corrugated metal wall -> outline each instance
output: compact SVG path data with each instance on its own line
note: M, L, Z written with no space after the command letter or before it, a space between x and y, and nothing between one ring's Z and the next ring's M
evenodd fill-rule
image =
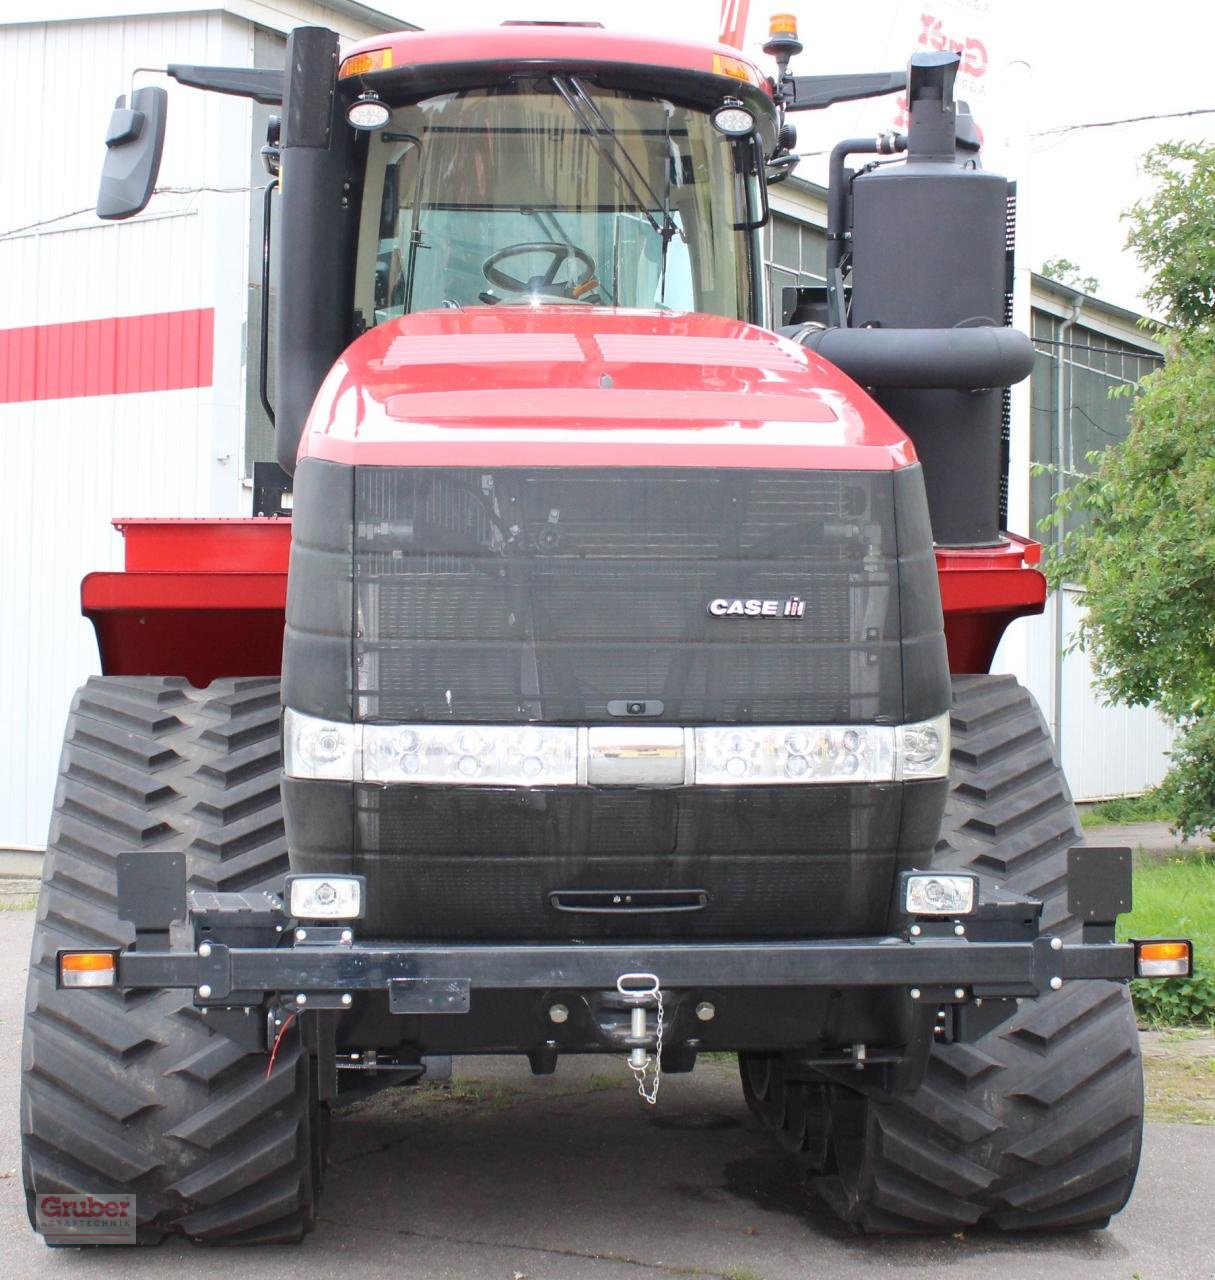
M122 542L109 525L113 515L237 513L241 506L239 456L240 352L211 352L215 316L238 332L242 316L247 193L198 192L197 187L247 187L246 104L185 91L173 92L161 183L183 193L155 197L147 214L126 224L102 225L86 210L95 201L106 120L115 96L128 87L132 68L180 61L223 61L247 24L213 13L91 22L0 27L0 102L12 127L6 139L8 181L0 201L0 327L9 332L0 428L0 716L6 748L0 770L0 846L43 843L63 722L72 691L97 665L91 628L79 615L79 582L87 571L121 566ZM228 265L216 252L221 237L236 235ZM224 148L220 137L235 128L240 146Z
M997 669L1016 673L1032 690L1061 747L1062 764L1074 797L1082 802L1141 792L1157 784L1168 770L1168 756L1176 735L1175 728L1150 708L1106 705L1096 690L1090 660L1084 652L1072 650L1056 661L1056 595L1050 595L1045 615L1015 623L1010 635L1015 644L1005 644L997 655ZM1066 588L1063 593L1062 633L1065 647L1070 645L1083 615L1083 592ZM1055 724L1056 716L1062 725L1061 733Z
M168 133L157 193L144 214L127 222L103 225L93 214L109 113L118 94L129 92L133 70L173 62L251 65L258 21L281 33L298 24L329 24L349 40L379 30L313 0L131 17L51 21L70 8L49 0L46 21L7 24L0 12L0 103L5 121L5 181L0 186L0 424L0 799L0 847L44 844L65 715L74 689L98 666L92 630L79 614L79 583L87 572L121 567L122 543L109 522L118 515L244 515L251 507L242 458L250 220L250 104L169 84Z

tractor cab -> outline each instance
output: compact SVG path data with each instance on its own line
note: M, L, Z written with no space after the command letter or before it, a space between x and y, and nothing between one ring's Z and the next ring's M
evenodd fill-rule
M507 82L410 99L406 82L399 102L378 108L384 123L366 131L366 172L357 241L353 323L359 330L408 313L441 308L551 304L707 312L735 319L754 319L756 310L753 234L763 217L755 118L741 107L718 112L736 132L726 132L707 108L624 86L603 87L592 78L554 72L513 77ZM355 109L366 112L370 100L359 97Z

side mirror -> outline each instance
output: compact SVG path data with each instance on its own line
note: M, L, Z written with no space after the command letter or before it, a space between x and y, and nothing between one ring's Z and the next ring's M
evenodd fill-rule
M102 174L96 210L99 218L111 220L127 218L142 211L149 201L158 176L167 122L167 92L163 87L149 86L133 91L129 108L125 96L117 100L106 136L107 151Z

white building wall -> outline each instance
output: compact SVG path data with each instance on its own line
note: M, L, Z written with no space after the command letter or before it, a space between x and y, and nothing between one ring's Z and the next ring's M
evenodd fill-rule
M1064 588L1062 618L1057 620L1058 592L1050 595L1044 615L1014 622L998 652L992 669L1017 675L1035 695L1058 746L1065 773L1075 800L1090 801L1142 792L1160 783L1169 767L1168 755L1176 738L1176 728L1150 708L1107 705L1099 695L1089 655L1071 647L1083 614L1083 591ZM1061 623L1064 651L1060 657L1056 627Z
M0 476L0 537L22 553L0 559L0 719L15 755L0 771L0 845L43 843L65 713L73 691L98 665L92 628L79 614L79 583L88 571L122 567L121 539L109 526L122 513L189 515L238 509L237 468L223 474L212 465L211 403L239 398L239 369L219 359L212 388L0 404L0 430L7 460ZM131 68L175 59L204 61L222 33L218 13L0 28L0 94L5 118L24 122L10 133L10 172L29 174L29 181L7 188L0 230L41 222L47 224L0 240L0 329L217 306L224 288L215 271L215 198L202 195L158 198L147 216L109 227L87 214L51 221L95 202L105 124L115 96L127 86ZM195 95L195 101L174 101L161 182L174 186L211 185L197 163L226 112ZM70 86L70 141L58 113L31 110L49 85Z
M64 20L105 6L48 2L22 23L13 9L0 15L0 111L14 126L5 138L7 180L0 192L0 330L204 308L214 308L213 373L209 387L0 404L0 539L0 743L0 847L44 845L66 712L73 692L99 666L92 626L80 616L79 583L89 571L121 569L124 548L110 521L117 516L247 515L251 498L242 483L249 204L261 191L249 192L250 105L244 100L170 85L168 130L159 182L174 192L154 196L146 213L126 222L102 224L92 215L102 160L104 131L116 95L129 91L132 70L176 62L251 65L255 19L282 32L303 22L326 23L353 39L380 30L305 0L297 4L240 3L204 12L151 12L143 16ZM54 110L40 109L50 90Z

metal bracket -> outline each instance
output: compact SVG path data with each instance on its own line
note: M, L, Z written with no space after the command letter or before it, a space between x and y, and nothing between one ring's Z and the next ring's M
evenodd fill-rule
M471 981L467 979L450 980L401 978L389 981L388 986L390 1011L395 1014L463 1014L469 1011L471 995Z
M1113 942L1117 917L1130 911L1132 906L1132 861L1130 848L1122 847L1078 846L1068 850L1068 911L1082 921L1084 941L1089 942Z
M119 853L116 862L118 916L132 924L136 932L136 946L151 950L168 948L170 925L187 917L187 878L185 853L171 852L123 851Z

